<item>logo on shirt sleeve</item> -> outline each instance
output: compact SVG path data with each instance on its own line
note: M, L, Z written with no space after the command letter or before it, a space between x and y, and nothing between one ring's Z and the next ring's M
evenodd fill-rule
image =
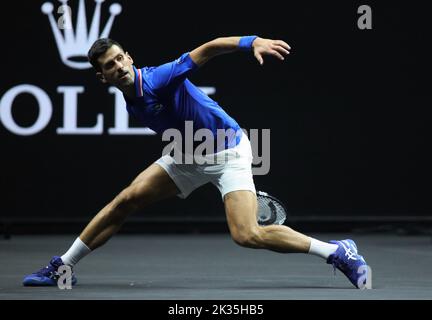
M180 64L184 62L185 58L187 55L187 53L184 54L176 60L175 59L176 64Z

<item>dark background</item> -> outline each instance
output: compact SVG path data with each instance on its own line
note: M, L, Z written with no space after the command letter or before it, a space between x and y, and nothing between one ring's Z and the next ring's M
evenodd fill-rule
M217 57L192 76L191 80L199 86L216 86L217 92L212 97L244 128L271 128L271 168L268 175L254 177L257 189L267 191L285 202L294 221L322 220L341 221L376 219L426 222L432 210L430 198L431 171L430 142L430 17L426 6L413 2L397 3L341 1L329 2L290 1L253 3L249 2L187 2L123 1L105 1L102 7L102 26L107 21L109 4L122 3L123 11L115 20L110 35L124 45L134 58L137 66L156 65L169 61L205 42L220 36L257 34L263 37L283 39L292 46L292 54L282 63L269 57L261 68L250 53L236 53ZM159 136L111 136L106 130L113 125L114 99L105 86L97 82L92 70L71 70L61 62L48 19L39 9L44 1L8 2L2 4L0 24L2 71L0 97L13 86L26 83L40 87L49 95L53 105L53 116L48 127L34 136L16 136L0 125L0 222L77 221L83 224L125 187L136 175L159 157L163 145ZM153 205L131 219L180 223L186 221L220 221L224 219L223 205L216 187L208 185L197 190L186 200L174 199ZM56 92L59 85L79 85L85 87L85 93L79 95L79 126L93 126L98 112L104 115L104 134L96 136L68 136L55 134L63 119L63 95ZM14 117L21 126L31 125L38 115L34 99L26 94L14 100ZM373 30L359 30L357 7L362 4L371 5ZM93 1L86 1L88 22L94 7ZM69 1L75 11L79 1Z

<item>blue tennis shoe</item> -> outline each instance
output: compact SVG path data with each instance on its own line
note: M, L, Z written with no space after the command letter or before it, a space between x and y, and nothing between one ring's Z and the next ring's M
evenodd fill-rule
M60 266L64 265L62 259L58 256L54 256L49 263L49 265L43 268L36 272L24 277L23 282L23 286L58 286L58 280L61 275L58 271ZM75 285L78 281L72 271L71 285Z
M363 289L367 288L369 283L371 283L371 279L368 279L371 275L369 271L369 268L363 256L359 255L357 247L354 241L350 239L337 241L333 240L329 242L338 245L338 249L332 254L328 257L327 262L328 264L332 264L335 269L339 269L350 281L356 288Z

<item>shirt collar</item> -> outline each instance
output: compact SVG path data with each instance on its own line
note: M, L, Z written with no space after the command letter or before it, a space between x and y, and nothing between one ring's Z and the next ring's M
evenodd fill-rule
M136 96L137 97L143 97L144 93L143 90L142 81L142 71L141 69L137 69L133 64L134 75L135 73L134 81Z

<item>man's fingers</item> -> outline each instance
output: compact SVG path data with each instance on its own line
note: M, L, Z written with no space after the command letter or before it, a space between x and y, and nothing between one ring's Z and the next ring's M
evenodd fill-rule
M290 53L288 50L281 46L274 46L273 49L274 50L278 51L280 54L287 55Z
M283 55L278 52L278 51L272 49L268 49L270 50L267 50L261 53L265 55L270 55L275 57L281 60L285 60L284 59Z
M278 51L274 50L270 51L269 54L270 54L281 60L284 60L284 58Z
M274 42L278 45L279 45L287 50L291 50L291 47L285 42L281 40L277 40Z
M263 65L263 61L264 63L262 56L259 52L258 53L256 50L254 54L260 65Z
M263 43L261 47L258 47L255 51L255 56L258 61L262 66L264 62L263 58L263 55L271 55L280 60L285 60L284 56L290 54L291 47L285 42L281 40L266 40L265 39L266 43Z

